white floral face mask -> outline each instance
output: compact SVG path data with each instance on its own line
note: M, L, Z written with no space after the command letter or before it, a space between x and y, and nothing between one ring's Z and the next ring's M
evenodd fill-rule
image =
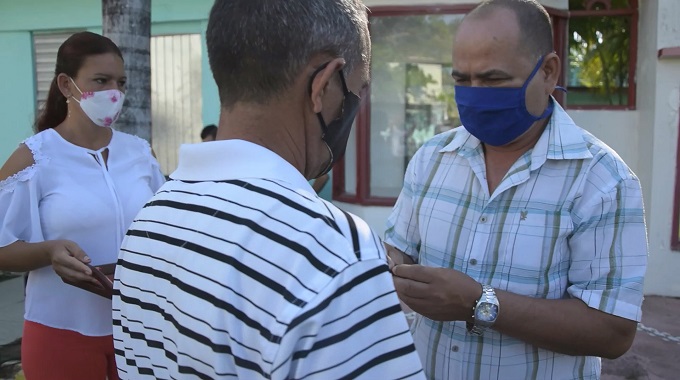
M125 94L117 89L113 89L93 92L92 91L82 92L75 83L72 78L69 78L81 95L80 101L72 96L75 101L79 103L82 110L96 125L103 127L110 127L118 118L122 110Z

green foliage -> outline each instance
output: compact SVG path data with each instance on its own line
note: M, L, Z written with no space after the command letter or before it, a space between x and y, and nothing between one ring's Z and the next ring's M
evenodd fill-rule
M589 16L585 17L572 17L569 21L569 64L572 77L569 82L571 86L588 88L593 95L589 97L609 105L621 105L627 102L625 90L629 85L630 33L630 18L625 16ZM628 8L628 0L612 0L612 9ZM583 10L584 0L570 0L570 9ZM596 9L600 8L597 2Z

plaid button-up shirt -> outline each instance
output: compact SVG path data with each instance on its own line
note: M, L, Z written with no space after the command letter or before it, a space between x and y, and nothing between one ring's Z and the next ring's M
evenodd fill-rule
M524 296L549 299L579 298L590 307L631 320L640 321L644 276L648 251L640 181L612 149L576 125L559 105L555 103L555 110L548 125L536 145L516 161L493 194L489 194L482 145L462 127L436 136L418 151L407 168L403 189L387 224L386 242L407 254L422 265L449 268L462 271L481 283ZM481 338L468 334L464 322L439 322L418 316L412 327L415 342L428 377L434 379L600 379L600 358L565 355L542 349L490 329Z

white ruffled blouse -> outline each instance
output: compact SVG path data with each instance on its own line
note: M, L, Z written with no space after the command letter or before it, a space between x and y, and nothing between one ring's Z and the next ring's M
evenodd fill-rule
M126 230L136 215L165 180L147 142L137 137L114 130L109 146L96 151L77 146L69 142L53 129L48 129L25 140L24 144L31 150L35 163L0 183L0 248L17 241L36 242L65 239L76 242L91 259L93 265L116 262L119 248ZM112 333L111 301L99 296L64 283L50 265L30 272L25 303L25 319L55 328L71 330L89 336L104 336ZM107 148L108 152L107 165L99 164L104 162L102 154Z

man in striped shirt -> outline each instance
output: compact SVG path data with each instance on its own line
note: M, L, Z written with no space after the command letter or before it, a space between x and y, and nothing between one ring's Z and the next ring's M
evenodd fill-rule
M552 97L562 65L553 50L550 17L540 4L532 0L496 0L485 2L464 18L458 30L453 51L453 77L456 82L456 99L463 126L435 137L416 152L407 169L403 189L388 222L386 236L397 290L402 300L420 315L413 325L415 343L429 379L600 379L600 357L616 358L630 348L640 318L647 246L640 181L610 147L577 126Z
M206 36L211 67L220 93L222 109L216 142L181 146L179 167L133 222L121 249L114 287L113 316L116 359L121 379L423 379L422 368L395 292L383 245L363 220L343 212L318 197L307 181L326 173L343 154L359 102L357 94L367 84L370 52L366 9L359 0L291 0L281 1L217 0L211 11Z

